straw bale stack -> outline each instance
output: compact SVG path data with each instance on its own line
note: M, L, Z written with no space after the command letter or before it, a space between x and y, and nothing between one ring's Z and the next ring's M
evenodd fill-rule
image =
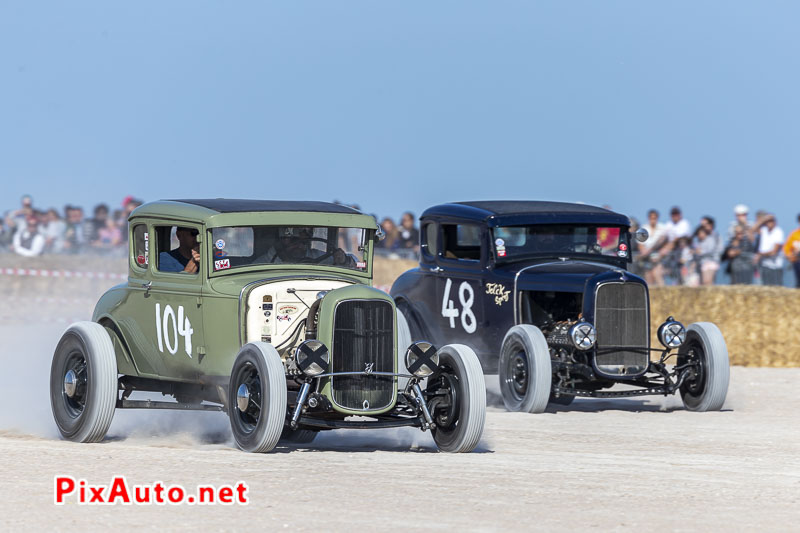
M800 329L800 291L791 288L755 286L714 286L710 287L663 287L650 289L651 305L651 323L653 344L657 344L656 329L669 314L686 325L700 321L714 322L724 335L728 347L731 364L749 366L800 367L800 340L797 333Z

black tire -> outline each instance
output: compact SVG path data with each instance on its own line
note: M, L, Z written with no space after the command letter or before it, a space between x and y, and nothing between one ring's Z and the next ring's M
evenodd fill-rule
M692 323L687 329L686 342L679 348L678 365L684 364L694 359L700 364L697 373L681 385L680 392L684 405L687 410L700 412L721 410L726 397L730 379L729 360L726 343L719 329L715 324L708 322Z
M426 396L430 398L429 405L436 427L431 430L435 442L441 451L455 453L471 452L478 445L484 429L486 412L486 393L485 382L481 365L474 351L466 345L452 344L442 347L438 352L440 370L427 379Z
M501 391L506 410L534 413L544 412L550 399L552 380L552 367L549 349L545 337L537 327L527 324L510 327L503 341L498 364L498 371Z
M260 341L247 344L241 348L235 360L231 374L228 395L228 409L232 432L237 446L244 451L256 453L265 453L274 449L280 439L286 418L287 408L287 392L284 367L278 353L272 345ZM240 386L244 386L247 393L247 398L244 412L240 409L237 400Z
M285 426L279 440L296 444L308 444L314 441L318 433L317 430L300 429L292 430L290 427Z
M59 431L63 438L76 442L99 442L104 438L112 422L118 397L118 380L116 358L112 341L102 325L91 322L78 322L71 325L63 334L56 348L51 366L50 383L51 408ZM66 381L68 372L72 372L69 386Z

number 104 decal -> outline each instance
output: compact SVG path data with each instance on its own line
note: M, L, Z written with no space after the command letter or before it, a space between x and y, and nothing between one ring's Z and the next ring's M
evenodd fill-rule
M162 319L161 307L161 303L156 303L155 307L156 331L158 342L159 351L163 353L165 344L168 352L173 355L178 351L178 335L183 336L185 352L192 359L192 338L193 330L189 318L185 315L183 306L179 306L176 320L176 315L173 309L169 304L165 306Z
M477 324L476 318L472 310L472 306L474 302L474 289L465 281L460 284L458 290L458 298L462 308L461 312L454 305L453 300L449 299L452 283L451 279L447 278L446 282L442 302L441 316L445 318L449 318L450 328L455 328L455 319L460 316L462 328L469 334L476 332Z

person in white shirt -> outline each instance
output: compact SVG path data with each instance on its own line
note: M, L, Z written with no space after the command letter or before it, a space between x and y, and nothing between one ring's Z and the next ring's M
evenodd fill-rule
M14 252L21 256L30 257L41 255L44 249L46 239L38 230L38 219L34 216L27 217L27 224L25 229L18 229L14 235L13 240L13 248Z
M658 286L664 285L663 272L663 268L661 264L661 254L663 246L666 244L666 225L659 222L659 214L657 210L651 209L648 213L648 222L644 227L648 232L648 239L639 244L639 256L644 276L648 284Z
M754 227L759 233L759 240L758 249L754 259L759 266L763 285L783 286L783 276L784 258L782 252L782 248L785 239L783 230L777 224L776 217L772 214L768 214Z
M688 220L682 217L682 213L679 207L672 207L670 214L671 221L666 224L666 232L668 240L671 243L682 237L692 237L692 232L691 225Z
M671 209L670 214L670 221L665 226L666 243L661 250L662 262L666 271L673 277L680 279L680 254L678 251L678 242L682 239L686 239L691 240L692 234L692 229L689 221L683 218L680 208L676 206Z

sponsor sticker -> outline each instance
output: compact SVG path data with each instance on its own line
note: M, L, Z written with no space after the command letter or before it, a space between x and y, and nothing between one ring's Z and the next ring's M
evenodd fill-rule
M497 238L495 241L496 246L499 247L503 247L504 245L505 244L503 239L501 238Z
M283 315L288 315L296 313L298 311L298 307L294 305L280 305L278 308L278 313L282 314Z
M361 269L366 269L367 267L367 265L365 261L359 261L361 262L356 262L356 268Z
M627 251L625 250L619 250L617 253L618 256L621 257L627 257Z
M620 243L619 246L619 250L622 251L627 251L627 245L624 243Z
M223 260L218 260L214 261L214 266L215 270L229 269L230 267L230 260L228 259L221 259Z
M214 250L214 257L217 258L223 258L227 257L228 253L223 250Z
M496 297L494 299L496 305L500 306L504 303L509 301L509 296L511 291L506 289L506 288L503 284L495 283L486 283L486 294Z
M225 246L226 242L222 239L220 239L215 242L215 247L220 250L222 250Z
M506 252L505 249L498 249L497 252L497 256L500 257L504 257L506 256Z
M288 315L279 315L276 317L279 322L286 321L291 323L292 317Z
M138 256L137 254L136 262L138 265L143 266L146 264L146 256L143 254L139 254Z

